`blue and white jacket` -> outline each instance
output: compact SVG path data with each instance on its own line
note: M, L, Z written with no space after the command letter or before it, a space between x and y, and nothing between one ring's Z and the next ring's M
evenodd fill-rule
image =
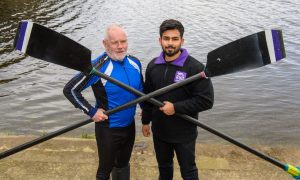
M98 108L102 108L106 111L117 107L133 100L137 98L136 95L98 76L93 74L89 75L84 75L83 73L79 73L68 82L64 88L64 94L67 98L76 108L80 108L83 112L92 117L94 116ZM143 83L141 63L138 59L132 56L127 55L122 61L117 61L113 60L105 53L104 53L92 61L93 67L94 67L101 72L138 90L142 92ZM133 106L109 115L108 120L101 122L103 126L107 126L111 128L116 127L126 127L130 125L134 120L136 106ZM93 107L82 95L82 91L91 86L97 103Z

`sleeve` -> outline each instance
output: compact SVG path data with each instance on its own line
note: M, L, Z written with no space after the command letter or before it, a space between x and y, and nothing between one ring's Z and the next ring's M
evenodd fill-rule
M144 102L142 108L142 124L149 124L151 122L152 118L152 111L153 105L147 101L148 102ZM149 65L148 66L146 70L145 76L145 80L143 92L146 94L151 93L153 91L153 87L151 82L150 71L151 71Z
M91 117L93 117L95 114L97 110L98 109L90 105L90 103L83 97L82 92L83 90L87 88L93 84L93 75L89 75L85 76L83 73L79 73L79 74L73 77L65 86L63 90L63 92L66 98L77 108L81 109L83 112Z
M188 90L190 93L190 98L182 101L175 102L174 104L174 108L176 113L187 114L193 114L210 109L213 107L214 99L214 92L212 84L210 78L206 78L208 79L203 79L197 80L194 82L186 86ZM194 73L192 74L196 74L202 71L204 69L201 67L197 67L199 68L194 68Z

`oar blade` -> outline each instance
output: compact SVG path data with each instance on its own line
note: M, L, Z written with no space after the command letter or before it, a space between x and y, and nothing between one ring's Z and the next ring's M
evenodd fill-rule
M15 39L14 45L15 49L20 51L30 56L66 67L80 71L84 72L88 72L92 69L91 62L91 51L85 47L69 38L61 34L50 29L35 23L28 21L21 21L18 28Z
M216 76L228 74L241 71L248 70L260 67L280 60L286 57L282 34L282 30L266 30L250 35L227 44L212 51L208 53L207 57L206 72L207 76L211 77Z

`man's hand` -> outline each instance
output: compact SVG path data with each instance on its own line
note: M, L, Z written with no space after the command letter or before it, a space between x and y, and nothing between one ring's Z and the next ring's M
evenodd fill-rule
M145 137L149 137L151 133L150 132L150 125L148 124L143 124L142 127L142 132Z
M102 112L104 112L104 109L100 108L101 109L98 109L96 113L92 118L93 121L96 122L100 122L105 120L108 119L108 116Z
M169 115L174 115L175 113L175 111L173 103L172 103L168 101L164 101L163 104L164 102L164 106L160 107L160 110L165 114L171 116Z

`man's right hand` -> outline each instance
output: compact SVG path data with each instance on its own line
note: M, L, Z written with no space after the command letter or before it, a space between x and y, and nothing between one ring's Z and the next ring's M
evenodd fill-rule
M149 137L151 133L150 132L150 125L148 124L143 124L142 127L142 132L145 137Z
M92 118L93 121L96 122L100 122L105 120L108 119L108 116L102 112L104 112L104 109L100 108L101 109L98 109L96 113Z

